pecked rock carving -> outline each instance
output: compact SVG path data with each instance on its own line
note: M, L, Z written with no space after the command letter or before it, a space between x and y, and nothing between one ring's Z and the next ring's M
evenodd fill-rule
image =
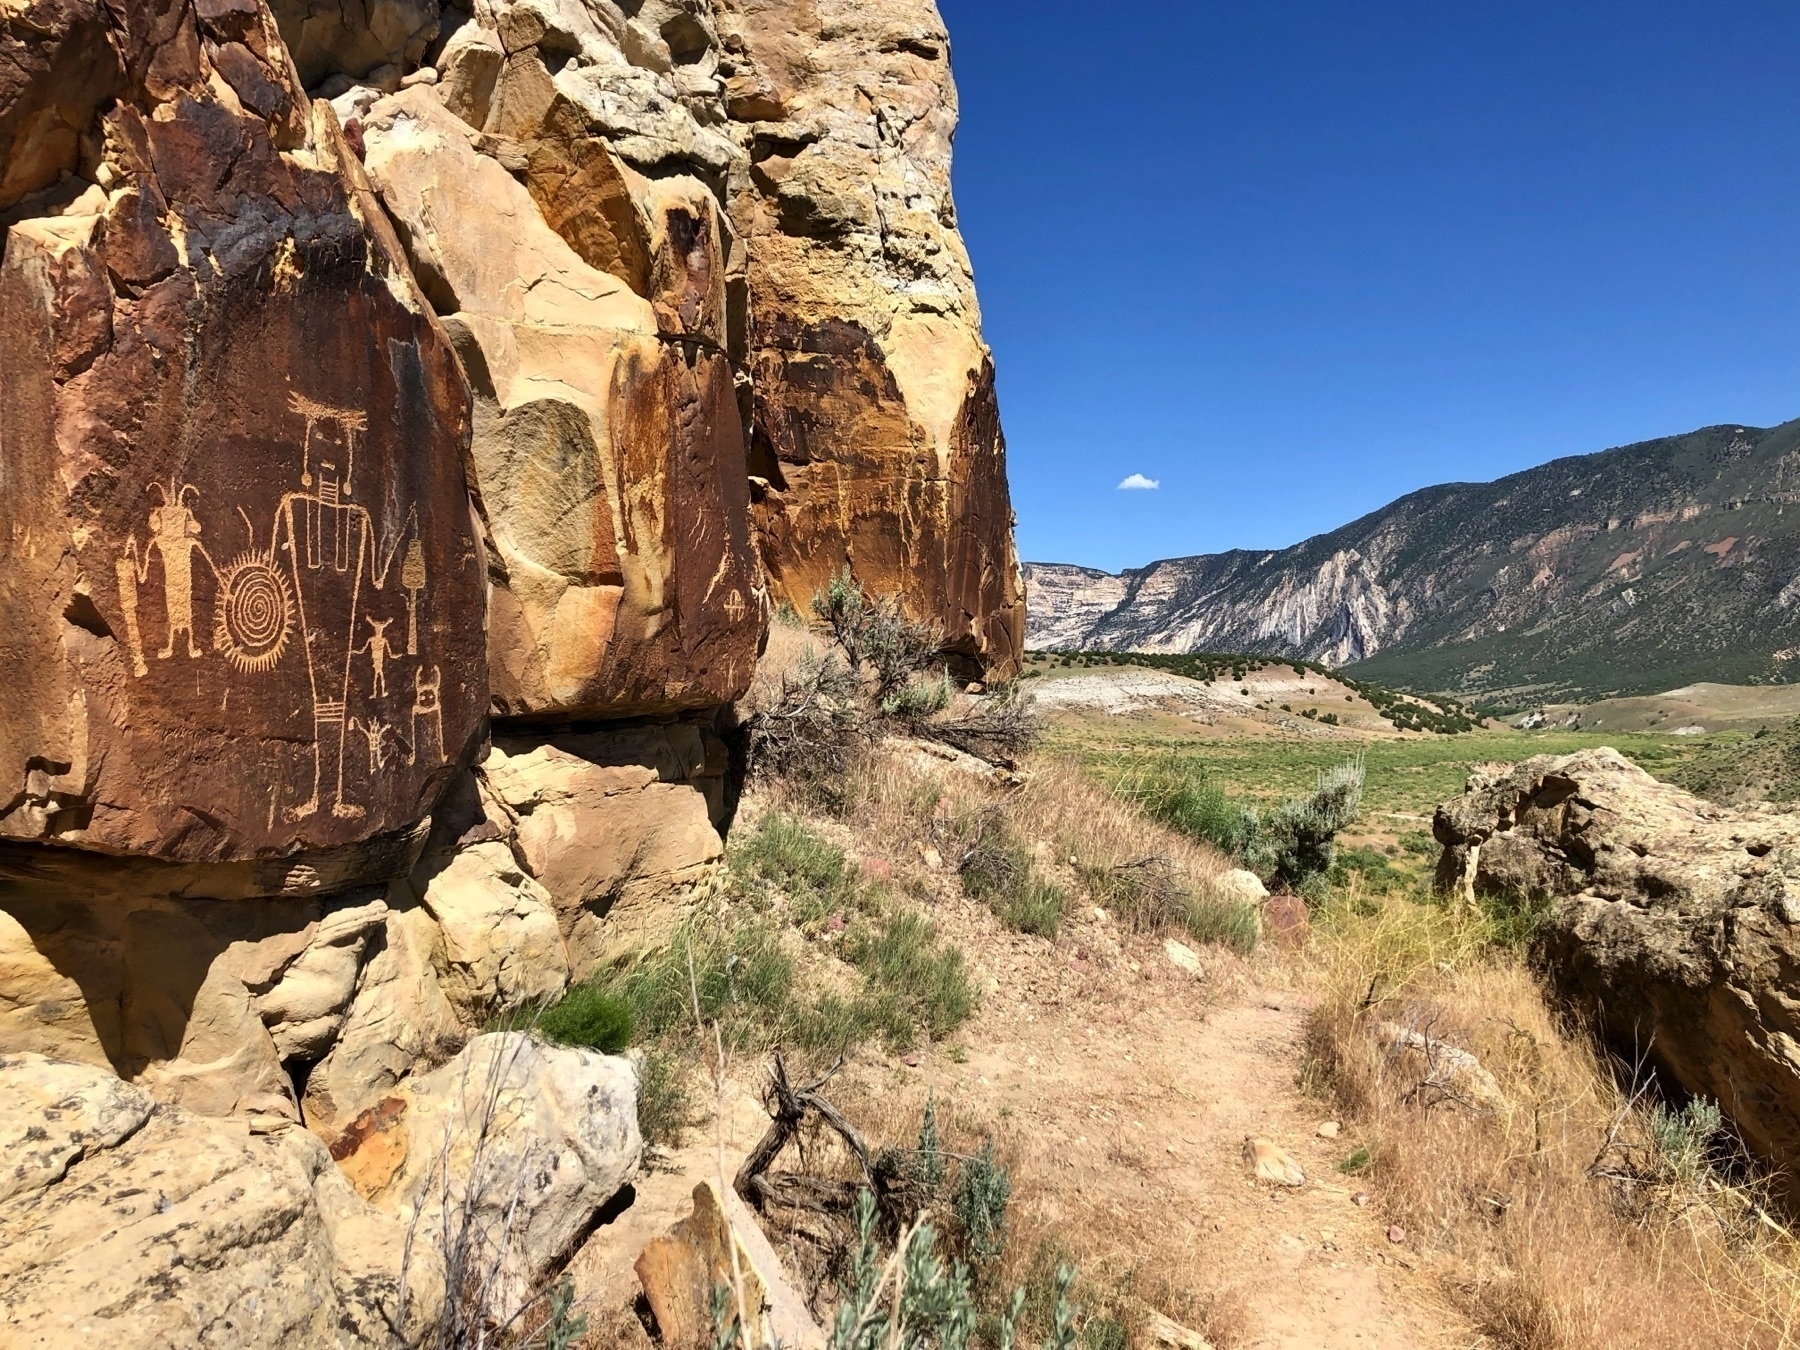
M47 358L0 365L0 443L5 446L0 542L0 835L178 860L223 862L351 848L418 823L476 736L487 693L479 629L485 592L462 467L470 424L467 386L327 109L309 105L268 14L259 7L183 16L145 64L155 11L144 3L109 12L105 31L124 73L122 92L92 127L89 188L63 213L14 223L0 270L0 344Z

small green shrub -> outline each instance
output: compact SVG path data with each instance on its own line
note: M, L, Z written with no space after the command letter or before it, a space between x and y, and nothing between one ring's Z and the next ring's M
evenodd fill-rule
M1360 757L1319 774L1314 792L1307 797L1290 799L1265 816L1247 807L1244 812L1246 836L1239 854L1249 868L1272 875L1275 884L1290 886L1304 894L1303 885L1314 878L1327 878L1333 864L1336 834L1355 820L1359 814L1365 774Z
M924 1112L912 1171L915 1179L931 1194L935 1194L945 1179L947 1166L940 1133L937 1124L934 1095L929 1095Z
M913 722L922 720L947 709L952 699L952 687L947 673L935 680L916 681L902 685L883 699L880 706L884 715L897 721Z
M970 1255L979 1263L990 1264L998 1259L1005 1247L1007 1210L1011 1192L1010 1174L996 1161L993 1146L989 1140L976 1155L964 1161L958 1172L952 1207L965 1235Z
M873 707L887 712L891 704L896 708L926 704L935 696L909 694L916 674L941 664L945 637L937 627L907 618L897 596L874 598L867 596L846 565L813 600L813 612L829 633L834 644L843 652L851 670L865 675L866 698ZM936 710L948 703L949 691L945 683L943 701Z
M1137 768L1115 784L1125 797L1153 819L1192 838L1210 844L1228 855L1237 855L1246 843L1246 809L1231 800L1203 765L1191 759L1171 755L1157 762Z
M535 1029L544 1037L559 1044L593 1049L609 1054L619 1053L631 1044L635 1023L634 1009L629 1001L593 983L571 985L560 999L543 1010L535 1020Z
M846 943L845 958L862 970L875 992L895 998L905 1013L908 1024L914 1022L932 1039L940 1039L967 1020L977 1001L961 950L939 940L935 926L918 911L904 908ZM891 1021L888 1030L898 1029Z
M1189 936L1198 942L1225 946L1246 954L1256 949L1260 933L1259 915L1256 906L1234 899L1222 899L1209 895L1189 896L1183 923Z
M957 822L953 830L963 843L958 869L964 892L971 898L986 901L1008 894L1019 886L1032 868L1032 856L1028 846L1010 829L1000 811L991 808L976 812Z
M779 886L792 902L795 920L803 926L822 920L832 913L856 906L861 888L861 883L843 850L783 812L769 812L733 851L733 863L745 874Z
M693 1026L693 992L697 990L701 1020L719 1022L726 1039L734 1046L765 1043L768 1027L779 1024L788 1006L794 978L794 960L782 948L779 931L767 920L753 919L731 926L701 920L684 928L669 946L605 977L603 988L630 1003L639 1035L654 1038Z
M1332 886L1348 885L1354 872L1360 890L1374 894L1383 895L1406 889L1410 883L1409 875L1394 866L1382 853L1364 846L1337 849L1329 875Z
M1653 1106L1648 1119L1648 1131L1655 1153L1658 1173L1669 1183L1692 1188L1708 1169L1709 1150L1723 1127L1722 1110L1716 1102L1704 1097L1695 1097L1681 1107L1672 1109L1661 1103Z
M1067 909L1067 896L1063 888L1034 874L1028 875L1012 892L1000 898L995 907L998 917L1009 927L1017 931L1045 937L1055 937Z
M588 1334L588 1323L586 1315L574 1310L576 1297L573 1279L566 1273L548 1295L548 1313L546 1323L539 1333L545 1350L569 1350Z
M1156 934L1176 933L1206 943L1226 945L1247 953L1255 948L1260 933L1256 908L1236 899L1222 898L1185 886L1163 859L1148 859L1138 863L1109 867L1096 864L1078 864L1076 869L1093 899L1131 931Z
M954 829L964 842L958 868L965 895L985 902L1002 922L1017 931L1053 938L1059 929L1068 904L1066 892L1036 872L1031 849L1013 830L999 811L990 807L962 819Z
M689 1089L686 1068L677 1056L657 1046L652 1046L644 1052L638 1090L638 1116L640 1133L647 1147L667 1149L679 1145L683 1133L696 1123L696 1109Z

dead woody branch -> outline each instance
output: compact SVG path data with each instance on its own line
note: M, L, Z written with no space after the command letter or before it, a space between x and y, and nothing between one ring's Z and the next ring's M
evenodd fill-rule
M850 1214L859 1190L870 1189L879 1199L889 1187L872 1166L868 1147L858 1131L821 1092L843 1067L841 1058L829 1071L811 1082L796 1087L790 1080L782 1054L776 1051L763 1097L764 1105L772 1120L767 1131L745 1160L734 1178L734 1188L744 1199L764 1211L795 1207L833 1214ZM861 1181L847 1181L794 1172L773 1172L769 1170L789 1143L799 1139L809 1114L817 1117L841 1138L856 1160L862 1174Z

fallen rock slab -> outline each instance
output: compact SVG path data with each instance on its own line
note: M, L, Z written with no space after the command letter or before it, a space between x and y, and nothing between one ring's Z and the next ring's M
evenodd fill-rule
M798 1292L792 1287L760 1226L734 1193L722 1194L712 1181L700 1181L693 1190L693 1211L645 1247L634 1267L657 1322L664 1345L702 1344L712 1333L711 1306L714 1288L741 1280L752 1345L776 1344L796 1350L822 1350L825 1339Z

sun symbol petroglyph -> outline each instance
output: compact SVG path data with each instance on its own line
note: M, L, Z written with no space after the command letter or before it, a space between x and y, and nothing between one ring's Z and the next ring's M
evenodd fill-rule
M239 671L263 672L279 663L294 628L295 602L288 580L267 558L248 552L231 563L220 575L220 595L215 610L214 644Z

